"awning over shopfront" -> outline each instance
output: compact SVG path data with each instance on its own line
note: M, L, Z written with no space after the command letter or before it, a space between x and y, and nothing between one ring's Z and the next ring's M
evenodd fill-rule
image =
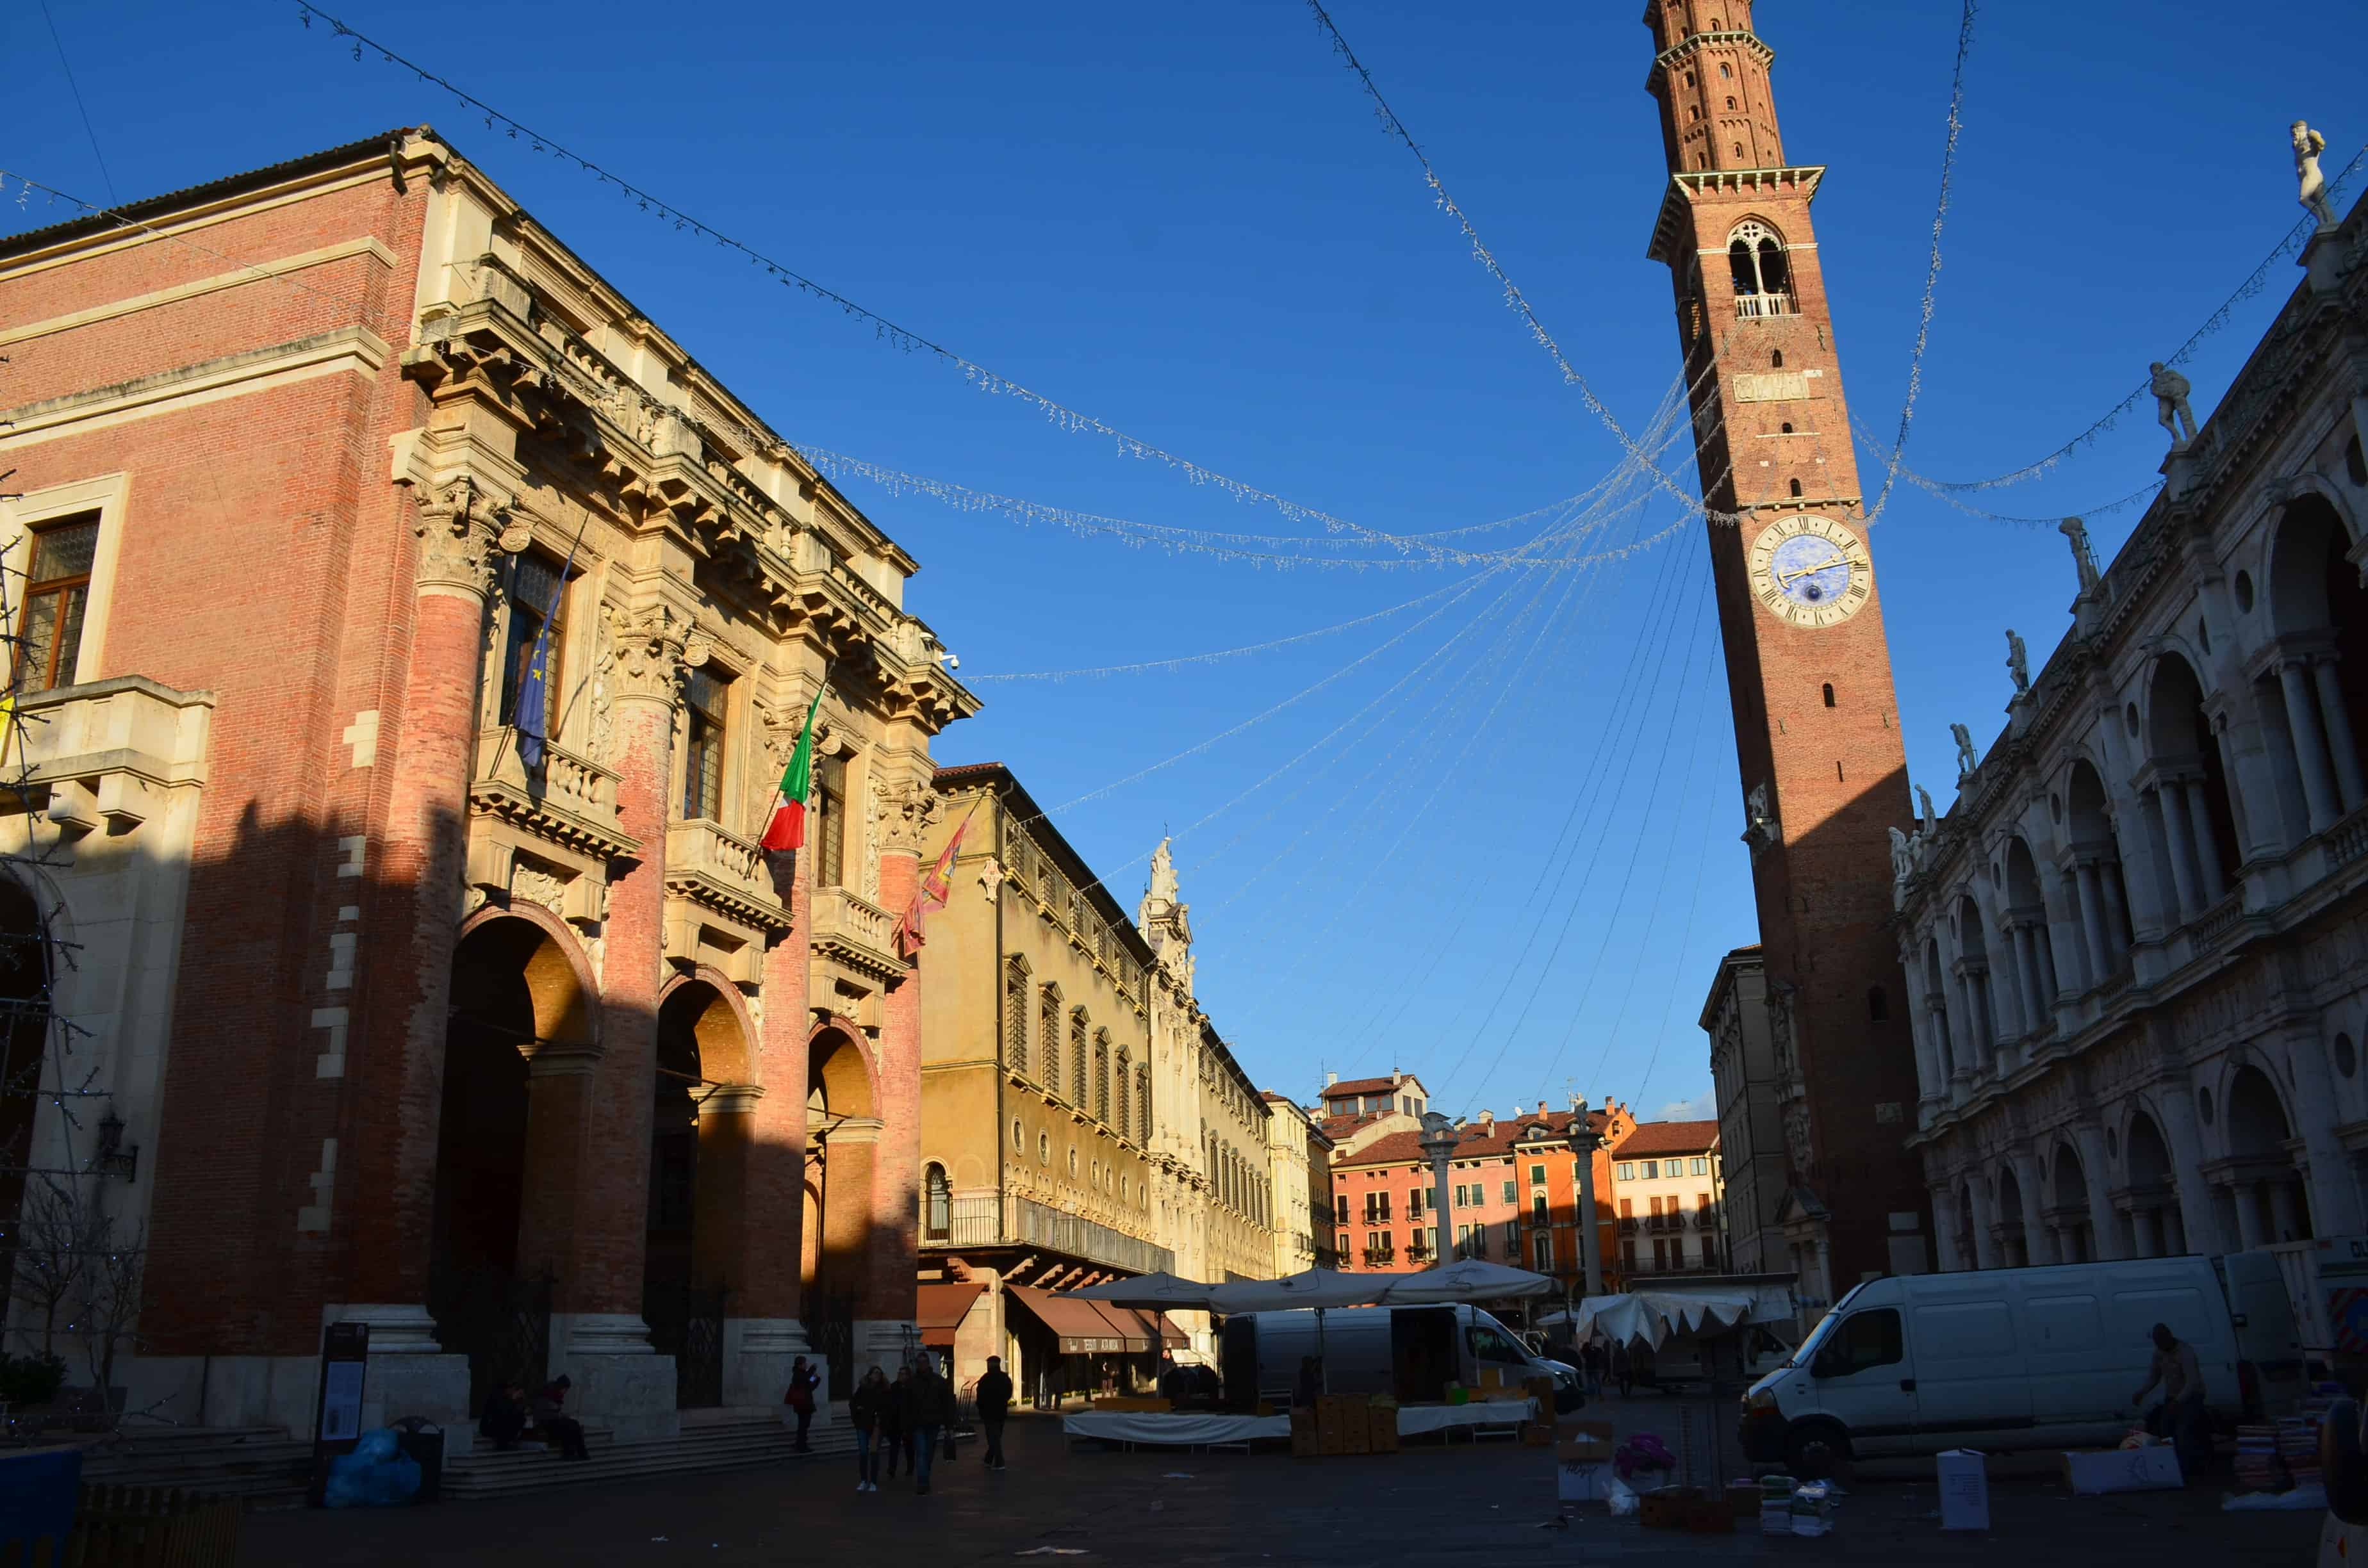
M956 1329L986 1287L983 1282L924 1282L917 1286L916 1322L924 1346L950 1347L954 1345Z
M1122 1354L1150 1347L1142 1324L1122 1309L1105 1309L1096 1302L1067 1299L1037 1288L1009 1285L1006 1292L1057 1336L1060 1354ZM1128 1321L1122 1324L1118 1319L1122 1312Z

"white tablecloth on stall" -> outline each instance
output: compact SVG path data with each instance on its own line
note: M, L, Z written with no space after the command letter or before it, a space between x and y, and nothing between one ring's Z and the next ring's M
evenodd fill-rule
M1244 1443L1261 1438L1289 1438L1290 1426L1287 1415L1267 1416L1191 1413L1156 1413L1084 1411L1064 1416L1064 1435L1128 1443L1191 1446L1223 1443Z
M1064 1416L1064 1436L1147 1445L1200 1446L1290 1437L1288 1415L1261 1416L1201 1413L1082 1411ZM1402 1437L1466 1426L1514 1423L1530 1419L1534 1402L1509 1401L1500 1403L1400 1406L1397 1427Z

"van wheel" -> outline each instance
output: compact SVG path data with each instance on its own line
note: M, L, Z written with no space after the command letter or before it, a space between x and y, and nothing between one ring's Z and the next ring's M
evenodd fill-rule
M1850 1448L1846 1433L1839 1426L1827 1422L1807 1422L1793 1426L1786 1437L1786 1459L1791 1473L1798 1479L1813 1481L1831 1477L1836 1463L1849 1457Z

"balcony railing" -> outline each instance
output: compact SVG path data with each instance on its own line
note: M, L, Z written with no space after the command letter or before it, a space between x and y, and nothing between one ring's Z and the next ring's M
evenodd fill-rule
M541 767L529 769L520 752L517 730L499 725L479 732L471 786L472 804L490 810L565 846L590 853L612 855L631 853L638 845L624 834L617 814L617 774L552 744L545 743Z
M713 820L697 819L672 824L667 830L666 880L670 891L766 929L787 929L789 922L757 843L732 833Z
M894 952L894 920L887 912L844 887L815 887L811 900L813 940L816 948L882 976L903 975L906 967Z
M1796 312L1793 298L1789 293L1770 292L1736 296L1736 313L1738 319L1760 319L1789 315Z
M1367 1248L1361 1254L1363 1264L1369 1267L1383 1268L1391 1267L1396 1258L1394 1250Z
M941 1214L924 1211L921 1240L926 1247L980 1247L1008 1244L1043 1247L1091 1262L1139 1273L1174 1270L1173 1252L1083 1217L1065 1214L1023 1197L1011 1199L1011 1223L1006 1223L1005 1201L992 1195L953 1198Z

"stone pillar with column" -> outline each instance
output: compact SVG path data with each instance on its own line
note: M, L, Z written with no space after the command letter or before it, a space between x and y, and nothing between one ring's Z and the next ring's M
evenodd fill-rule
M2289 1079L2294 1088L2294 1131L2298 1135L2307 1165L2311 1231L2319 1236L2354 1236L2368 1227L2368 1214L2362 1211L2359 1185L2351 1179L2350 1153L2340 1136L2340 1103L2316 1021L2288 1026L2283 1042Z
M2192 832L2199 878L2199 893L2206 908L2218 903L2226 891L2226 870L2222 864L2203 776L2199 772L2186 775L2179 783L2186 797L2187 813Z
M386 1419L416 1414L446 1425L471 1420L468 1358L443 1352L427 1302L433 1236L443 1063L466 851L468 790L475 756L488 608L501 551L523 548L526 531L508 516L507 504L466 470L414 483L416 551L410 647L396 713L381 713L375 766L390 768L386 826L375 858L365 852L369 945L360 994L371 1004L344 1057L348 1103L373 1110L347 1119L356 1191L368 1196L353 1207L345 1301L324 1307L324 1321L366 1322L371 1329L367 1401ZM503 470L509 466L477 449L475 457Z
M706 658L705 638L693 635L687 612L662 599L639 596L603 606L609 653L600 674L611 706L619 821L641 848L612 869L604 934L601 1056L590 1074L585 1131L598 1157L587 1159L567 1267L561 1272L552 1329L553 1358L575 1380L580 1415L629 1440L672 1436L678 1430L674 1358L655 1353L641 1310L644 1283L658 997L664 964L665 878L674 733L687 671Z
M1977 1168L1967 1175L1964 1189L1967 1195L1971 1211L1967 1218L1974 1246L1976 1267L1986 1269L2001 1266L2001 1258L1992 1217L1994 1209L1987 1174Z
M1929 1187L1930 1206L1934 1217L1939 1272L1963 1271L1964 1261L1961 1249L1964 1236L1953 1196L1945 1184Z
M2311 833L2325 833L2343 815L2318 703L2318 684L2311 674L2312 653L2297 653L2279 658L2277 672L2306 805Z
M2212 1254L2228 1250L2222 1236L2203 1168L2204 1157L2192 1086L2175 1077L2165 1085L2159 1098L2160 1124L2169 1147L2178 1198L2178 1230L2189 1249Z
M2177 778L2161 774L2151 788L2164 836L2164 845L2176 899L2176 925L2194 918L2206 907L2195 853L2193 831L2184 786Z
M774 937L765 954L759 994L763 1005L753 1075L762 1092L749 1104L743 1172L744 1211L734 1221L736 1261L724 1325L724 1403L731 1407L780 1404L796 1357L814 1354L802 1319L810 1059L812 854L803 850L766 857L766 869L791 921L790 929ZM762 748L768 781L778 778L794 746L821 675L802 673L784 685L781 702L768 712Z
M2054 1244L2054 1233L2044 1219L2041 1182L2042 1164L2030 1151L2019 1151L2009 1157L2015 1173L2021 1204L2027 1263L2035 1266L2062 1262L2062 1256Z
M1433 1176L1431 1205L1437 1228L1440 1233L1440 1244L1432 1248L1429 1267L1438 1267L1447 1261L1452 1251L1452 1210L1450 1204L1450 1165L1460 1139L1452 1120L1441 1113L1429 1111L1423 1114L1418 1145L1430 1165ZM1418 1227L1413 1234L1418 1242L1421 1233Z
M2334 767L2337 793L2342 810L2346 814L2358 810L2368 797L2368 787L2337 669L2337 653L2328 650L2312 657L2312 675L2319 699L2324 728Z
M2096 1123L2083 1121L2073 1126L2073 1138L2078 1152L2089 1220L2090 1248L2093 1261L2116 1260L2127 1255L2118 1214L2110 1197L2111 1182L2102 1128ZM2070 1202L2072 1195L2057 1194L2059 1202Z

